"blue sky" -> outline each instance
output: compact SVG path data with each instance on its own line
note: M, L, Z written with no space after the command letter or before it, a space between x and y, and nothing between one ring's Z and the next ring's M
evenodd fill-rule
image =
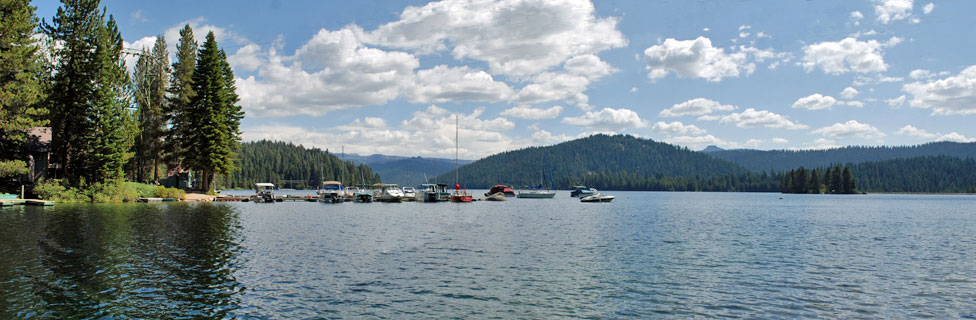
M456 118L460 119L461 157L470 159L529 146L553 144L599 132L625 133L698 149L714 144L724 148L801 149L856 145L910 145L942 140L976 142L976 60L975 1L838 1L508 1L271 1L103 1L103 5L115 16L129 48L151 47L156 35L164 35L173 53L179 28L190 23L201 42L207 31L215 31L233 66L246 117L242 126L245 140L274 139L353 153L453 157ZM51 21L57 2L37 2L39 17Z

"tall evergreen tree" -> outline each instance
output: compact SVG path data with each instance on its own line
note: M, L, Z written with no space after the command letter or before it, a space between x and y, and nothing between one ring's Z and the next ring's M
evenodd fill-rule
M845 166L842 173L843 193L847 194L851 194L855 192L855 185L852 174L850 168Z
M835 166L831 174L831 186L830 184L831 193L843 193L843 188L842 170L839 166Z
M169 84L170 71L168 53L164 36L157 36L152 52L143 49L133 73L133 81L135 98L138 109L139 134L135 147L137 180L141 182L152 181L158 181L159 175L158 169L162 150L162 143L166 128L166 117L165 113L167 103L166 94ZM146 168L151 175L151 179L145 180Z
M113 17L109 16L106 21L104 11L98 9L99 0L62 0L63 6L59 8L51 24L43 23L43 29L51 39L61 44L55 55L57 63L48 102L53 133L53 151L65 177L74 185L82 181L97 182L121 178L123 163L132 155L129 151L133 139L125 134L130 125L128 77L121 54L123 42Z
M26 148L29 128L46 124L43 118L47 111L40 103L44 97L43 85L44 81L43 63L39 53L39 46L32 37L39 21L35 15L35 7L30 6L28 0L0 0L0 114L0 178L23 174L28 171Z
M197 64L192 77L194 95L184 113L184 124L188 123L194 130L187 130L183 147L187 152L185 161L189 167L202 173L202 187L209 191L213 189L214 176L218 173L225 174L234 169L234 163L240 138L239 123L243 116L237 103L237 97L232 79L233 74L224 54L218 47L214 34L210 31L198 53Z
M197 44L194 38L192 28L187 24L179 31L180 39L176 47L176 59L172 65L172 72L169 89L169 100L164 111L169 124L164 144L166 163L173 165L182 165L184 152L183 145L187 135L186 130L189 125L185 113L195 95L192 77L196 66Z
M811 177L809 181L809 183L808 192L814 194L819 194L820 192L820 185L821 187L820 176L819 172L817 169L813 169L812 171L811 169Z

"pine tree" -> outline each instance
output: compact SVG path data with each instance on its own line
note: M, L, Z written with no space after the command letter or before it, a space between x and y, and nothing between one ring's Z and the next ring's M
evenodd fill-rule
M170 126L166 133L164 145L166 163L173 165L182 165L185 151L182 147L187 136L188 120L185 114L195 93L193 89L193 75L196 64L197 44L194 38L192 28L187 24L180 31L180 39L177 45L176 60L172 65L172 72L169 90L169 100L164 111Z
M192 77L194 96L184 114L184 123L189 123L193 130L187 130L183 148L187 150L186 161L189 167L202 172L202 188L208 191L212 191L214 178L216 173L227 174L234 168L236 152L240 139L239 123L243 116L237 103L236 90L233 83L233 74L224 54L218 47L214 34L210 31L198 53L197 64Z
M43 29L50 38L61 45L55 53L57 63L48 100L52 128L54 157L61 165L62 174L73 184L77 185L86 180L95 183L122 177L122 164L130 157L132 138L126 134L131 126L130 122L128 77L121 55L123 43L113 16L105 20L105 13L99 10L97 0L62 0L63 6L59 8L51 24L43 23Z
M818 170L814 169L815 170L811 170L811 177L809 182L808 193L817 194L821 193L820 192L820 178Z
M166 94L168 87L170 75L168 53L164 36L157 36L152 52L143 49L133 73L133 82L136 102L138 109L139 132L135 150L136 156L136 163L137 181L146 182L144 169L149 168L151 172L151 181L158 181L159 175L158 168L162 150L162 143L166 128L166 117L165 113L167 101Z
M843 186L843 193L848 194L853 194L855 191L855 186L853 178L852 173L849 167L845 166L843 170L843 176L842 180Z
M38 20L34 13L35 9L25 0L0 0L0 55L0 118L0 178L27 173L28 169L26 150L29 128L45 125L47 121L43 119L47 111L40 103L44 98L43 84L45 79L42 61L39 52L39 47L33 37Z
M831 193L843 193L844 186L843 181L842 174L842 170L839 166L835 166L831 174Z

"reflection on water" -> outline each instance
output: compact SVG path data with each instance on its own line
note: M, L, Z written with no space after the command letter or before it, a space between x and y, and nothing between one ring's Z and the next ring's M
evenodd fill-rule
M763 194L617 192L614 203L584 204L562 192L550 200L511 199L507 202L363 204L282 203L59 205L55 208L17 207L0 209L0 318L253 318L276 319L315 318L577 318L729 317L752 318L976 318L976 205L976 197L901 195L836 196Z
M127 204L123 205L59 205L54 208L20 207L3 209L0 214L0 272L0 318L91 318L112 317L157 318L225 318L236 307L243 287L232 275L240 261L235 260L239 252L240 230L237 213L230 207L217 205L143 205Z

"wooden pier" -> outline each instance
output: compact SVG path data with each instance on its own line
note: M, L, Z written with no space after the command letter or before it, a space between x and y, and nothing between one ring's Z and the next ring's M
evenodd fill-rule
M46 200L34 199L0 199L0 206L4 207L8 206L23 205L48 206L53 206L55 202Z

